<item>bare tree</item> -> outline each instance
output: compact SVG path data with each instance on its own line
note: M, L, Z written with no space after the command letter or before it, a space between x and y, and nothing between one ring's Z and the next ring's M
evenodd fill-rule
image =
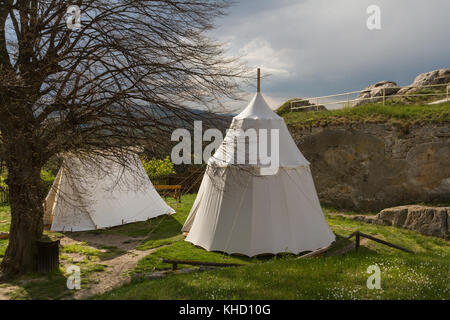
M104 149L117 150L150 142L160 148L168 145L162 138L181 123L187 125L190 119L202 117L187 107L195 104L211 108L222 98L232 98L243 70L236 61L225 57L222 46L209 38L206 32L213 27L212 22L225 11L230 4L227 0L46 0L0 0L0 157L6 164L8 171L9 196L12 216L9 245L1 266L4 275L26 273L34 268L36 258L34 242L41 238L43 230L42 189L40 177L41 168L53 155L66 152L89 154ZM70 5L78 6L81 13L81 27L72 29L77 18L67 11ZM122 152L116 152L119 160Z

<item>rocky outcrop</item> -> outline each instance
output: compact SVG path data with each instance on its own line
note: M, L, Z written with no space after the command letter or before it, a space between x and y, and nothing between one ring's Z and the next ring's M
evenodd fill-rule
M356 100L353 105L356 106L368 103L372 103L379 102L383 101L383 94L386 96L392 95L397 93L400 89L396 83L392 81L382 81L369 86L363 90L358 96Z
M300 150L311 163L311 169L320 200L322 204L349 209L375 212L389 207L420 202L445 201L450 200L450 126L446 123L441 124L411 125L404 127L388 123L357 123L346 125L330 125L323 127L303 128L291 127L290 131Z
M312 103L308 100L298 100L293 102L292 103L292 107L302 107L301 109L297 109L294 111L298 112L317 111L326 110L326 108L322 105L317 105Z
M294 98L287 101L282 105L275 111L278 115L282 116L283 115L291 112L291 102L294 108L295 107L304 107L304 108L293 110L297 112L312 111L326 110L326 109L323 105L319 105L317 106L312 104L309 100L300 98Z
M440 69L418 75L410 86L401 89L394 81L381 81L369 86L360 93L352 106L357 106L362 104L379 102L383 101L383 90L385 97L389 98L392 95L404 95L411 94L420 89L430 85L443 85L448 84L450 88L450 69L446 68L447 69ZM436 89L445 89L445 86L441 87L440 86Z
M424 87L424 86L444 84L450 83L450 69L440 69L418 75L410 86L411 87L403 88L397 92L399 94L405 94L412 93L417 90Z
M381 225L393 226L416 231L425 235L445 238L449 238L450 232L450 207L433 207L414 205L403 206L385 209L375 216L353 216L352 219L363 222Z

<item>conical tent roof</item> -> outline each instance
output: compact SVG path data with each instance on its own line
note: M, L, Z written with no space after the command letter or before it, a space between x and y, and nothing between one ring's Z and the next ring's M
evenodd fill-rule
M247 162L250 157L249 153L252 149L256 158L256 164L262 165L259 157L260 139L249 140L249 133L252 129L258 138L260 134L262 137L267 136L267 152L264 154L271 154L273 150L279 155L278 164L279 167L293 167L309 165L309 163L300 152L292 138L284 121L284 119L271 110L261 93L257 93L246 108L240 114L233 118L232 123L222 144L213 156L209 160L208 165L224 166L232 164L243 164L237 160L238 155L237 146L241 141L246 147L246 158ZM277 148L272 145L272 132L278 133Z
M196 199L182 231L189 232L185 240L208 250L242 254L249 256L261 254L287 252L298 253L318 249L329 245L335 238L324 217L311 175L309 164L295 144L283 119L272 111L265 101L261 93L257 93L246 108L234 118L225 139L215 154L208 160L208 166ZM246 132L250 129L263 134L273 129L278 132L278 141L267 138L267 153L278 152L279 159L278 168L272 175L262 175L258 169L264 167L257 154L255 162L248 161L261 146L261 141L251 141ZM240 165L237 149L239 143L245 144L245 165Z
M162 215L175 213L158 194L148 177L137 154L129 154L126 167L109 157L96 156L95 161L73 157L66 158L44 203L45 212L44 217L44 224L50 224L52 231L84 231L105 228L140 221L144 221Z
M233 119L238 120L250 119L259 120L267 119L272 120L276 120L284 122L283 118L276 114L269 106L265 100L262 94L258 92L253 98L245 109L238 115Z

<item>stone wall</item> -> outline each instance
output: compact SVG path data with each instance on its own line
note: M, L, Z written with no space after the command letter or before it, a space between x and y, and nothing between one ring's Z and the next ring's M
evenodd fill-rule
M317 190L322 203L335 207L368 211L375 211L398 205L425 202L450 200L450 123L404 126L383 123L361 123L357 124L320 127L303 129L291 127L290 131L300 150L310 162Z

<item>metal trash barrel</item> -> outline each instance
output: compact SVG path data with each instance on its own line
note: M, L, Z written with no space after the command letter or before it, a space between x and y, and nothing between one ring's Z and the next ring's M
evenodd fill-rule
M60 241L59 240L55 241L36 241L37 247L37 272L39 273L46 274L50 272L59 268L59 247Z

